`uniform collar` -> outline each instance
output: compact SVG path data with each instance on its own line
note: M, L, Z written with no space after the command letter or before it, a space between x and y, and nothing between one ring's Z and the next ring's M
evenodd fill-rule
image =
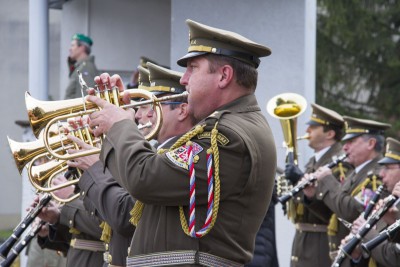
M331 147L332 146L328 146L328 147L322 149L314 154L314 156L317 163L325 154Z
M94 63L94 56L92 55L90 55L84 59L80 60L75 63L75 67L77 67L83 63L83 62L87 62L89 61L93 63Z

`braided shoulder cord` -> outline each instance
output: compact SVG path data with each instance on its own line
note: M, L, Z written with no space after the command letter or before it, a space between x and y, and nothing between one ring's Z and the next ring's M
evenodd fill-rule
M215 223L219 209L220 195L219 163L219 152L217 142L217 138L218 132L217 127L218 121L211 132L211 148L207 150L207 161L208 205L206 221L203 226L199 231L195 232L195 175L193 157L192 148L192 144L188 143L189 147L188 152L190 183L190 192L189 215L189 227L184 214L183 206L179 207L181 225L185 234L194 238L200 238L208 234L213 227ZM213 162L214 158L215 178L215 191L214 189Z
M193 130L188 132L178 139L174 145L169 149L169 151L173 150L181 146L192 138L198 134L202 133L204 131L204 127L205 125L202 126L198 125ZM137 226L139 222L143 212L144 207L144 203L143 203L137 199L134 205L134 206L130 212L131 217L129 221L129 222L135 226ZM159 149L156 154L163 154L166 150L164 149Z

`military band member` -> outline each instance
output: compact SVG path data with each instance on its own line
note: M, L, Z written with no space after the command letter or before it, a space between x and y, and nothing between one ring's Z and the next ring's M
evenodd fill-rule
M90 125L94 130L95 135L106 133L106 139L103 143L100 159L118 181L131 195L145 204L145 210L134 235L127 264L131 266L184 265L225 266L241 266L252 259L255 236L265 215L272 193L276 163L276 151L271 131L257 103L254 93L257 81L257 68L261 58L271 53L270 49L232 32L225 31L188 20L190 31L189 54L178 60L178 64L187 68L181 80L188 92L189 112L200 123L187 133L165 154L157 155L139 133L136 125L132 123L131 113L118 108L94 96L88 96L88 100L103 108L91 115ZM112 86L123 86L119 77L102 74L96 81L100 87L106 82Z
M139 218L131 218L131 213L134 214L137 209L132 209L135 203L134 200L125 189L121 188L108 171L103 173L104 168L101 162L97 161L92 165L94 155L77 159L72 162L68 162L70 166L82 168L86 171L78 181L84 197L85 206L104 220L110 225L112 232L109 247L110 256L108 260L109 266L125 266L127 253L134 230L132 223L139 220ZM162 103L163 117L163 123L157 137L159 147L168 148L170 144L174 144L170 140L176 141L175 136L179 136L189 130L193 125L192 119L188 115L186 99L176 100ZM180 85L179 81L183 74L149 63L148 72L152 78L151 83L145 89L160 97L168 95L179 94L185 91L184 86ZM149 107L145 107L141 106L136 114L147 114ZM73 141L77 142L80 146L85 147L84 143L78 139L72 138ZM141 116L136 116L137 122L145 124ZM139 89L144 89L142 81L142 74L139 84ZM141 207L140 212L146 213L148 209ZM154 111L152 118L156 116ZM91 165L91 167L87 168L83 167ZM143 221L144 224L151 223ZM147 110L144 112L140 109Z
M372 263L375 266L382 266L391 267L398 266L400 261L400 237L398 233L396 236L389 239L370 251L370 258L366 257L362 258L362 251L360 246L356 247L352 254L352 262L347 261L346 260L342 266L371 266ZM380 164L384 166L380 171L380 175L384 184L389 192L398 197L400 196L400 192L396 192L395 187L397 186L400 190L400 142L392 138L387 138L385 157L378 162ZM377 226L371 229L363 239L364 243L372 239L378 235L381 230L394 223L396 219L400 219L400 214L398 209L395 206L388 211ZM353 221L352 233L357 233L360 228L364 225L366 221L362 215L354 223ZM342 244L347 243L343 239Z
M323 167L317 170L314 174L318 179L317 183L312 186L307 187L304 192L311 204L315 200L323 201L337 217L348 222L354 221L364 209L364 205L371 195L372 191L376 190L378 181L379 167L378 161L382 158L382 154L384 147L384 131L390 127L389 124L368 120L344 116L345 124L345 135L342 140L344 143L343 149L347 155L347 161L356 168L348 174L343 184L338 181L330 174L331 170L327 167ZM329 242L332 260L336 257L338 248L342 239L349 233L349 229L340 223L331 220L330 229L337 234L329 235Z
M69 51L69 59L75 62L72 68L72 72L70 72L68 85L66 89L65 99L77 98L82 97L81 88L79 81L78 71L82 73L82 77L87 81L89 86L94 86L93 80L96 75L98 75L98 71L95 65L94 58L91 54L91 49L93 42L91 38L83 34L77 34L72 35ZM82 92L85 94L87 92Z
M66 243L70 245L67 254L67 266L75 267L76 266L102 266L104 262L103 259L103 253L105 250L105 245L100 239L102 232L100 227L101 221L95 216L86 211L86 210L81 199L76 199L60 207L51 200L50 203L47 207L43 208L38 217L50 224L49 231L48 240L44 239L38 239L39 244L48 244L48 248L52 248L51 242L62 243Z
M331 262L329 255L329 251L327 229L332 212L320 201L315 201L311 204L306 206L302 204L303 200L302 193L294 198L296 214L293 214L296 230L292 247L291 266L329 266ZM312 108L312 115L308 122L307 133L309 137L309 145L314 151L314 156L312 156L306 165L305 173L313 173L320 167L330 163L334 157L343 154L342 145L339 143L343 135L343 130L344 122L342 116L336 112L316 104L311 104ZM302 172L296 171L296 165L288 164L285 171L285 176L289 179L296 183L299 177L297 174ZM339 176L345 174L340 172L344 169L341 165L336 169L339 169Z

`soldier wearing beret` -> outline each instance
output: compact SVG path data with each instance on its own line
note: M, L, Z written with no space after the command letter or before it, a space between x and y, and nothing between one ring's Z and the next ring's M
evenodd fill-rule
M400 261L400 238L399 234L396 234L370 251L370 254L364 253L364 257L362 257L362 251L360 245L356 247L352 254L352 261L345 261L341 266L364 266L369 267L372 262L377 266L393 267L398 265ZM400 142L397 140L390 137L386 139L386 148L385 157L377 162L384 167L380 171L380 175L387 191L398 197L400 196L400 192L395 190L396 186L400 190ZM370 229L366 236L362 240L363 244L378 236L379 232L393 223L400 218L400 214L398 208L391 208L382 218L374 228ZM362 215L353 224L351 233L356 234L366 221ZM341 243L346 244L345 239ZM377 205L382 205L382 202Z
M315 200L323 201L336 216L344 221L351 222L355 220L364 209L364 205L370 198L373 193L377 188L378 181L379 167L378 161L382 158L382 154L384 147L384 131L390 127L389 124L368 120L344 116L345 124L345 135L342 140L344 143L343 149L347 155L347 161L354 166L355 169L349 173L343 184L336 180L331 174L331 170L326 167L319 168L315 174L318 180L317 184L306 188L304 192L311 204ZM329 237L329 242L332 260L336 257L341 240L349 233L349 229L343 224L338 222L332 218L329 226L332 233Z
M79 81L78 71L80 72L85 80L89 86L94 87L94 77L99 74L94 61L94 56L90 55L93 42L91 38L85 35L78 33L72 36L71 44L69 50L69 60L73 62L72 68L69 76L69 80L65 95L65 99L77 98L82 97L81 88ZM87 92L82 92L85 94Z
M290 208L289 210L294 210L296 214L290 214L295 224L296 230L292 247L291 266L329 266L330 262L327 230L330 218L332 213L326 205L320 201L315 201L310 205L304 206L302 194L300 194L294 198L294 202L289 202L289 205L294 205L294 209ZM314 156L310 158L305 167L305 173L313 173L320 167L332 162L334 158L343 154L342 146L340 143L343 133L344 122L342 116L334 111L316 104L311 104L312 108L312 114L308 124L307 130L309 145L314 151ZM285 171L285 177L289 179L295 184L304 175L295 164L287 164ZM344 176L344 170L343 164L339 163L337 176Z
M181 265L186 266L241 266L251 260L254 249L255 237L266 213L272 194L276 164L276 152L271 130L258 105L254 94L257 82L257 68L260 63L260 57L270 56L270 49L232 32L219 29L188 20L190 43L187 55L178 60L178 64L187 68L181 80L188 92L189 112L198 123L195 127L185 134L165 154L157 155L139 133L130 113L93 96L86 98L104 109L92 114L90 124L96 135L107 134L100 156L101 161L119 183L135 198L144 203L145 207L133 238L127 264L133 266ZM120 77L103 74L95 80L102 90L105 84L121 86Z

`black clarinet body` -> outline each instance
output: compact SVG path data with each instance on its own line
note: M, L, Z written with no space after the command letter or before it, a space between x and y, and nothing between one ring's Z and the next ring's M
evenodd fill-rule
M24 239L17 243L15 247L11 249L11 251L7 257L0 265L2 267L8 267L12 265L12 264L20 253L30 242L37 234L40 230L43 225L47 222L41 221L33 228L31 230L24 238Z
M278 200L281 204L284 204L289 200L294 197L299 193L305 188L315 182L317 178L315 176L311 175L308 179L304 181L299 183L288 192L285 194L279 197ZM348 155L344 154L338 157L328 164L326 166L331 169L333 168L345 159Z
M380 232L379 235L369 241L365 243L362 243L361 245L363 252L364 257L368 257L373 249L375 248L383 242L388 239L391 238L396 235L396 234L400 229L400 219L398 219L386 229Z
M368 218L364 225L360 228L357 234L351 236L350 240L344 245L340 247L339 253L333 262L332 267L339 267L343 262L346 256L350 255L356 247L361 241L364 236L369 232L371 228L375 226L376 224L388 210L398 199L395 195L390 195L384 199L384 205L372 215Z
M382 193L385 188L384 184L380 185L376 191L374 196L372 197L367 206L365 209L364 214L364 219L368 220L367 219L371 213L375 205L380 198L380 197Z
M0 259L6 259L9 252L14 245L37 216L40 212L42 208L46 206L52 198L50 194L44 194L37 205L31 210L17 226L13 231L13 232L9 238L1 245L0 250Z

